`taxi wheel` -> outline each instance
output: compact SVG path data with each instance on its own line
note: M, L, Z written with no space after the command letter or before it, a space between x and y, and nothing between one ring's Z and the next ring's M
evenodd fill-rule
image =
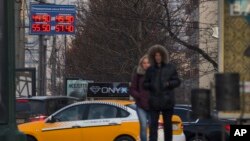
M117 141L135 141L132 137L128 136L123 136L119 137L116 139L114 140Z
M27 136L27 141L37 141L34 137L30 136Z

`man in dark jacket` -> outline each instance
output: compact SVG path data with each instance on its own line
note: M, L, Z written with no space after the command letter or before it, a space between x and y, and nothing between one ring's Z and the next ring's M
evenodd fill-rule
M180 84L180 79L178 78L178 74L176 69L174 65L168 63L169 61L169 55L167 51L163 46L159 45L155 45L150 48L148 53L151 66L151 67L147 69L144 82L144 88L148 90L149 90L150 94L149 102L150 112L150 120L151 118L150 127L150 141L157 141L158 129L158 121L160 113L162 113L164 122L164 135L165 141L172 141L172 124L171 120L173 113L173 109L175 101L174 94L174 88L178 87Z

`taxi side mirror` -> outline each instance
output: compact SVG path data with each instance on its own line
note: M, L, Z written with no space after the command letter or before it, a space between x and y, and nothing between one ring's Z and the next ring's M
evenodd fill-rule
M52 123L56 122L56 118L54 116L50 116L47 121L47 123Z

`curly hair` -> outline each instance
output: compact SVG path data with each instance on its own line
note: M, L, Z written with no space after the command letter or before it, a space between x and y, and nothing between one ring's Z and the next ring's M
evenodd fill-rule
M160 53L160 54L162 58L162 62L166 64L167 63L169 62L169 53L165 47L161 45L157 44L152 46L151 46L148 51L148 53L150 64L154 65L155 63L155 55L156 53Z

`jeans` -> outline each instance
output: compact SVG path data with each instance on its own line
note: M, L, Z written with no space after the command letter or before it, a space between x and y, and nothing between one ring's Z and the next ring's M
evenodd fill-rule
M172 121L173 109L169 109L171 110L157 111L153 111L155 110L150 111L150 132L149 141L157 141L158 139L158 125L160 113L162 113L163 118L164 134L164 140L167 141L172 141Z
M140 126L140 137L141 141L147 141L147 131L149 115L148 111L147 111L143 109L138 106L137 105L137 109L136 109L139 120Z

